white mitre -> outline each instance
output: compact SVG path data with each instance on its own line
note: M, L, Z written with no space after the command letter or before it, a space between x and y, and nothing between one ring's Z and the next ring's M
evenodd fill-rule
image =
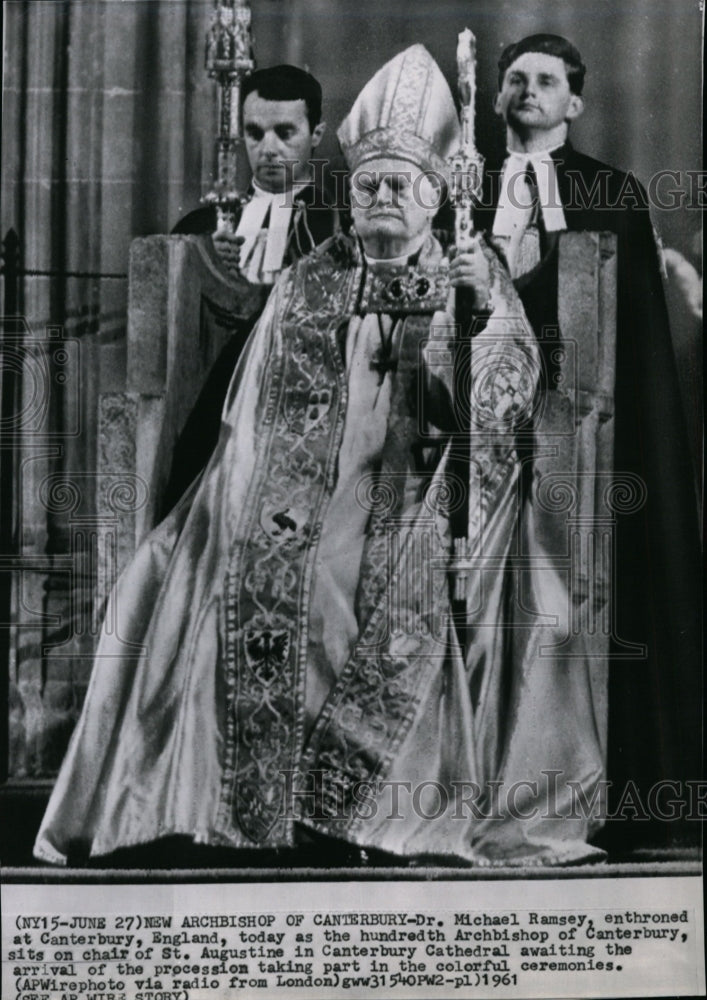
M337 133L347 164L352 171L368 160L385 157L407 160L426 170L436 171L446 176L448 168L447 159L459 148L460 128L450 88L435 61L423 45L415 44L397 55L382 67L364 87Z

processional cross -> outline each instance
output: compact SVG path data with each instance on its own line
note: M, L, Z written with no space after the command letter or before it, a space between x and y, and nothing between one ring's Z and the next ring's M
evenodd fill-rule
M235 233L238 210L248 199L246 186L240 182L238 166L242 157L243 139L241 127L240 100L242 81L255 67L251 26L251 11L248 0L215 0L206 42L206 68L209 76L217 81L219 88L219 131L217 141L217 179L213 189L205 196L204 201L217 207L217 232Z

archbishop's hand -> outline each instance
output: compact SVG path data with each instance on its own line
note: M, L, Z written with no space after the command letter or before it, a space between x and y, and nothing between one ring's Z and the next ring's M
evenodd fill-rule
M470 249L460 252L455 252L449 267L449 276L451 285L456 288L468 288L473 291L475 308L483 312L490 308L491 286L489 265L480 245L477 241Z
M240 277L240 248L244 241L244 237L236 235L224 230L217 230L212 237L214 245L218 255L225 267L228 273L233 277Z

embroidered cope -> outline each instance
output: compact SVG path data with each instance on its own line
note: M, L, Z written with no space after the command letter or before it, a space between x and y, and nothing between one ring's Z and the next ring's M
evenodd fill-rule
M521 484L516 428L532 415L538 376L537 348L505 269L486 248L492 275L492 311L486 327L474 340L467 430L472 430L468 482L460 485L447 475L455 425L452 317L445 311L402 314L367 311L362 295L365 265L352 241L337 236L281 275L234 374L225 407L219 444L201 480L140 547L112 593L86 701L35 845L37 856L61 864L73 845L85 845L94 856L170 834L188 834L197 842L242 847L292 845L298 824L356 843L403 855L435 854L482 864L559 863L602 855L585 843L593 825L575 811L564 781L575 781L589 800L603 773L588 664L573 647L570 659L561 650L568 596L538 547L532 528L532 497ZM451 612L449 511L462 489L469 506L469 549L475 560L467 597L468 648L461 650ZM440 246L430 237L419 254L431 288L442 273ZM509 787L535 781L535 792L515 797L527 819L514 812ZM560 790L544 787L542 773L561 770ZM391 791L400 791L395 819Z

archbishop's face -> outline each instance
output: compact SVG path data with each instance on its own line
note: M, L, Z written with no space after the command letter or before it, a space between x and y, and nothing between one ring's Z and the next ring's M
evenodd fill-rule
M351 179L352 216L357 233L366 247L372 243L391 249L391 257L404 253L408 243L419 243L421 237L429 231L439 202L439 188L421 168L408 161L391 158L381 158L368 161L355 170Z

